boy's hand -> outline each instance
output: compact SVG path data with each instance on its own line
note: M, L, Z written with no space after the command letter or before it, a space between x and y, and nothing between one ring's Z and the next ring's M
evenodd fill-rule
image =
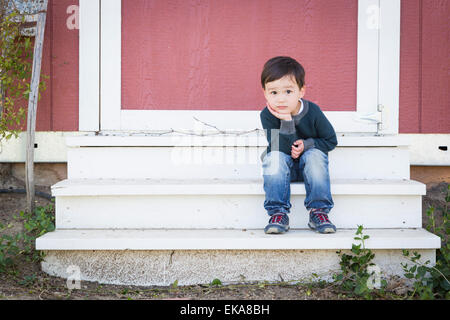
M299 158L300 154L303 152L304 148L303 140L301 139L296 141L295 141L291 148L291 156L294 160L295 159Z
M267 102L267 106L269 111L276 117L281 120L288 120L288 121L292 120L292 117L289 111L289 113L281 113L277 111L270 105L268 101Z

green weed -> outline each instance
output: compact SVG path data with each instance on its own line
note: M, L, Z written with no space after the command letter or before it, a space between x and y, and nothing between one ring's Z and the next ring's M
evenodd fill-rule
M447 190L447 194L445 198L446 202L444 207L437 210L433 207L427 208L427 216L430 218L426 229L431 232L437 235L441 238L441 248L436 251L436 262L435 266L431 266L430 261L420 262L421 255L416 252L411 253L407 250L403 250L403 255L414 264L411 266L406 263L401 265L404 271L405 278L414 279L414 288L409 298L418 297L425 300L438 299L445 299L450 300L450 268L449 264L450 256L450 249L448 239L450 227L449 216L450 190L450 184ZM436 220L436 213L442 213L442 224L437 227Z
M365 248L365 240L369 239L369 236L363 234L363 226L358 226L354 239L360 241L360 244L352 244L351 254L342 253L342 249L336 252L341 259L340 262L341 272L332 276L337 286L339 286L340 290L348 296L355 296L367 299L372 299L374 291L376 285L375 280L375 271L371 271L370 267L375 265L372 261L375 255L370 249ZM380 284L381 293L387 284L385 280L381 280Z

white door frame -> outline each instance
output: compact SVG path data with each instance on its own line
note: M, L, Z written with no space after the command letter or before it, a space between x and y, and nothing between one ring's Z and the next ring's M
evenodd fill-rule
M261 127L259 111L153 110L121 110L121 0L80 0L80 93L79 130L90 131L146 131L176 129L190 130L196 127L194 117L200 120L223 130L250 130ZM351 133L398 134L399 102L400 34L400 0L358 0L357 96L356 111L328 111L324 112L335 128L336 132ZM375 121L361 121L361 115L371 115L371 118L382 119L382 125L378 127Z

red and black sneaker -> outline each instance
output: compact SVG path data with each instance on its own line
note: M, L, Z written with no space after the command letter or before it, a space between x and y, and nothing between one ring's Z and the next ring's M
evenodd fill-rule
M333 223L332 224L328 217L328 213L326 212L322 209L312 209L310 212L310 217L308 225L311 229L316 231L320 233L334 233L336 232L336 228Z
M287 232L289 229L289 219L287 214L285 213L276 213L272 215L271 216L267 225L263 231L267 234L279 234Z

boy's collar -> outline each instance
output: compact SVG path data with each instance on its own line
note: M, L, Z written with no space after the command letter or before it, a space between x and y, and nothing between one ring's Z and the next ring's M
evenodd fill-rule
M301 105L299 113L296 113L298 114L292 116L296 123L305 116L305 115L308 111L309 107L308 105L308 101L301 99L298 100L301 101Z
M301 98L298 100L301 104L300 108L298 112L299 113L294 114L296 115L298 115L303 111L304 107L304 104L302 99Z

